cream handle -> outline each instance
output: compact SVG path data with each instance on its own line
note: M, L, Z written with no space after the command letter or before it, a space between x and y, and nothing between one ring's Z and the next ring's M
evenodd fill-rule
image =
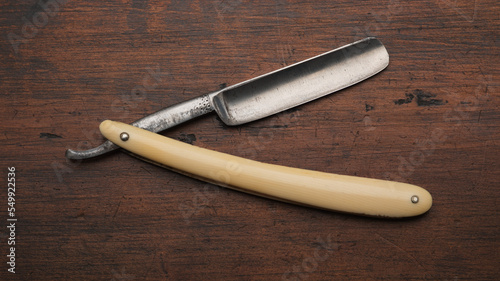
M195 177L224 186L246 192L287 202L330 210L371 216L394 217L406 217L420 215L429 210L432 204L432 196L424 189L411 184L359 177L341 175L269 164L243 158L198 147L178 141L123 123L106 120L100 124L101 133L110 141L133 153L159 164L188 174Z

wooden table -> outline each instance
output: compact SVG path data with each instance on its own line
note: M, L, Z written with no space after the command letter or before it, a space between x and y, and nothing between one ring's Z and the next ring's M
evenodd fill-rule
M3 1L0 5L1 166L3 187L1 193L0 280L487 280L498 280L500 272L500 199L499 7L496 1L260 1L39 1ZM400 220L374 219L295 206L209 185L135 159L121 152L86 161L72 162L64 158L66 148L89 148L104 141L96 129L103 119L131 122L161 108L240 82L368 36L377 36L388 49L391 62L387 69L369 80L319 100L269 118L238 127L226 127L214 114L169 130L163 134L202 147L275 164L357 176L403 181L424 187L432 193L435 202L429 213L416 218ZM15 177L15 213L8 217L8 179ZM14 247L15 274L8 272L11 251ZM15 176L9 174L8 167L15 167Z

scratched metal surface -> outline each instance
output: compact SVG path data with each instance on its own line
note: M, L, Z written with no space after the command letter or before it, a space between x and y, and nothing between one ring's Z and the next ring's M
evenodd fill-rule
M29 0L0 2L0 97L1 135L0 158L3 187L0 193L0 257L0 280L372 280L376 279L413 280L497 280L499 269L500 121L498 16L500 8L495 1L286 1L107 1L97 2ZM227 127L212 114L169 130L163 134L199 146L271 163L335 173L410 182L428 189L434 197L434 205L428 215L406 220L384 220L327 212L274 201L215 187L152 165L119 152L90 161L69 162L63 157L66 148L87 148L103 141L96 128L103 119L131 122L163 107L246 80L368 36L377 36L389 50L390 64L386 70L361 84L281 114L239 127ZM16 167L15 275L7 271L10 252L7 205L8 167Z

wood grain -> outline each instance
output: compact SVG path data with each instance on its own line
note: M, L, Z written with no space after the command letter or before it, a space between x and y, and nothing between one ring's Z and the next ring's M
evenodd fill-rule
M0 93L1 115L0 153L4 187L0 195L1 213L0 280L476 280L496 280L500 272L499 199L500 171L499 49L498 32L500 7L493 1L299 1L287 0L265 1L62 1L29 1L1 1L0 6ZM102 142L97 125L104 119L130 122L163 107L219 89L366 37L375 35L385 44L392 59L387 70L360 84L292 110L242 126L226 127L213 114L172 129L163 134L203 147L269 163L333 173L403 181L427 188L435 198L429 214L409 220L384 220L327 212L278 202L216 187L157 167L119 152L88 161L70 162L63 157L66 148L88 148ZM16 274L8 273L7 188L7 167L16 167Z

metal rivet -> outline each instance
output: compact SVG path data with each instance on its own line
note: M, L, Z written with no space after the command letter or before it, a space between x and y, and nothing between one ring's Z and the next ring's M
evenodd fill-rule
M415 204L419 202L419 197L415 195L414 194L411 198L411 202Z
M129 138L129 134L125 132L122 132L120 135L120 139L123 141L127 141Z

